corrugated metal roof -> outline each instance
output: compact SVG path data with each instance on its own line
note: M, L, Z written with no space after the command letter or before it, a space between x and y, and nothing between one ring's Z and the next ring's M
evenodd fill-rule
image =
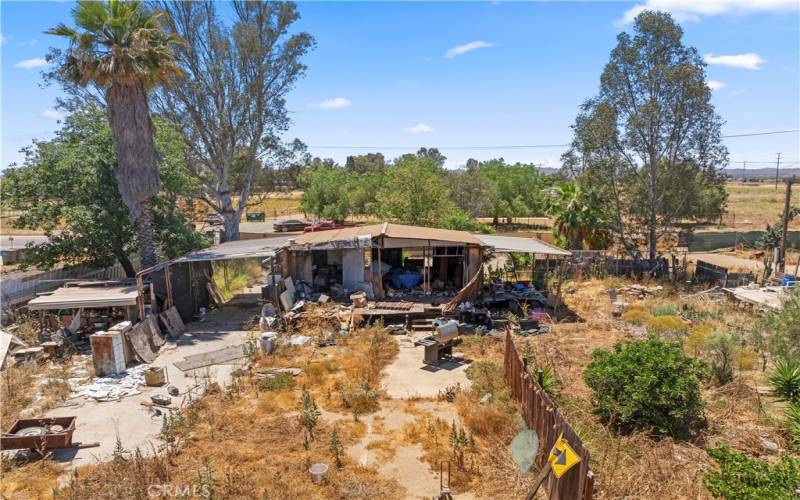
M476 235L485 245L494 247L496 253L504 253L513 252L528 253L546 255L568 256L572 253L537 239L528 237L519 237L488 235Z
M128 286L105 286L89 287L69 286L56 289L53 293L39 296L28 302L28 308L34 310L114 307L131 306L136 305L138 293L135 285Z
M465 231L431 228L425 227L394 224L387 224L385 235L389 237L396 238L431 240L454 242L468 244L481 245L481 241L471 234Z
M367 236L376 237L382 235L393 238L445 241L466 244L481 245L481 241L469 232L387 223L340 229L306 233L296 238L296 245L314 245L338 241L353 240L359 237Z
M276 250L285 245L291 236L278 236L275 237L233 241L220 244L198 251L189 254L172 261L172 263L176 263L192 261L205 261L231 259L252 258L262 258L274 255Z
M352 240L362 236L370 236L375 237L382 234L383 224L375 224L371 225L350 227L342 229L311 232L304 233L296 237L296 245L328 243L334 241L339 241Z

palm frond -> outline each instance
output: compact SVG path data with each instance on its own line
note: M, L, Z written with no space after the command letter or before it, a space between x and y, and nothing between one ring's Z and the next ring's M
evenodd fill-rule
M800 363L793 360L778 360L773 370L770 374L768 380L772 388L772 395L781 400L796 404L800 404Z

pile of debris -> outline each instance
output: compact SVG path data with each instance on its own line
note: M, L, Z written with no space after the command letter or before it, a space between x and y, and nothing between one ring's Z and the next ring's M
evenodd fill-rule
M69 379L70 387L73 393L70 398L84 397L87 399L92 399L98 401L117 401L125 397L140 394L139 386L145 384L145 372L151 365L143 364L128 367L124 373L103 377L94 378L88 384L80 384L73 378Z
M620 288L619 293L636 298L643 299L649 296L658 294L663 290L663 286L654 286L650 287L638 284L631 284Z

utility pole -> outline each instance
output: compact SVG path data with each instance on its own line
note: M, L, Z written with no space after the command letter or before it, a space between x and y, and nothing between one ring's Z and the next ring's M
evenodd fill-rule
M745 182L745 173L746 169L747 161L743 161L742 176L742 182Z
M786 246L788 231L789 213L790 209L792 185L795 180L795 176L786 179L785 203L782 223L782 232L780 244L780 262L776 270L780 270L780 272L785 272L786 256Z
M775 187L776 191L778 189L779 175L779 167L780 163L781 153L777 153L776 170Z

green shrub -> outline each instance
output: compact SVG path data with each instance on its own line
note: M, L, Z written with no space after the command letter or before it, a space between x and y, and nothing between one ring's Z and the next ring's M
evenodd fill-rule
M733 381L735 375L733 370L735 361L738 357L741 350L741 338L736 334L721 332L717 332L709 340L707 346L707 352L711 360L711 367L712 377L717 385L723 385Z
M800 486L800 458L782 454L779 461L772 464L762 460L748 457L742 453L732 451L723 445L706 450L708 454L719 464L720 470L707 472L704 477L704 483L709 492L715 497L731 500L755 500L768 499L777 500L798 498L797 490Z
M775 366L768 379L772 389L772 395L780 400L793 403L800 403L800 363L793 360L777 360Z
M642 309L638 308L631 308L631 309L623 313L622 318L625 322L636 325L642 325L646 323L650 320L651 316L648 312Z
M640 429L648 430L657 434L679 437L687 436L696 426L702 423L703 404L700 391L700 384L708 375L708 369L704 362L683 355L679 343L659 340L652 337L646 340L616 345L613 351L597 350L592 353L593 360L584 371L584 380L593 393L594 412L606 421L624 432Z
M785 425L795 443L800 443L800 402L796 402L790 404L786 411L786 421Z
M661 315L659 316L651 316L647 321L647 329L648 333L659 338L682 338L688 330L686 325L680 316L672 315Z
M293 376L289 373L279 373L274 376L265 378L259 383L259 391L276 392L292 388L294 385L294 381Z
M660 306L656 306L651 309L651 315L656 317L661 316L678 316L679 314L678 310L675 306L671 305L662 305Z
M503 366L493 362L487 361L478 361L469 365L465 373L472 385L474 392L480 396L487 394L493 394L495 398L500 394L504 393L507 388L505 380L505 372Z

